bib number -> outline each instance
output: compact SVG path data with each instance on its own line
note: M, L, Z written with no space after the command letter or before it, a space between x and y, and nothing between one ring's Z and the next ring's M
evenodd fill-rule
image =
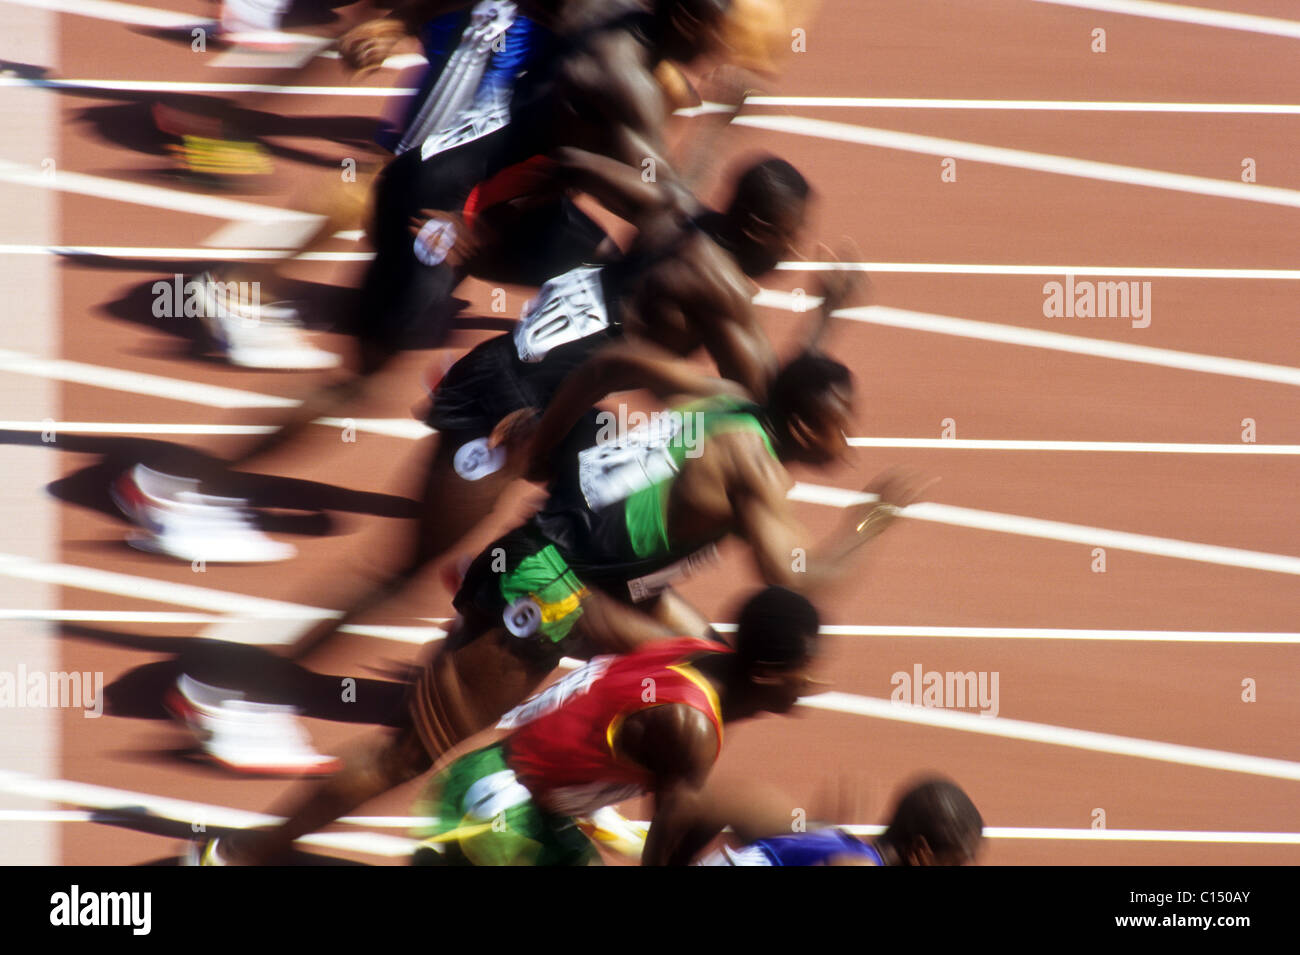
M517 352L521 361L533 363L542 361L553 348L587 337L608 328L610 324L601 287L599 267L579 267L550 280L541 287L537 297L526 305L514 335Z

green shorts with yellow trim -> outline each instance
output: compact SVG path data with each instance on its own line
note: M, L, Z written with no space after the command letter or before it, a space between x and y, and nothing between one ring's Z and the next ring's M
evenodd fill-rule
M599 860L599 854L571 817L551 815L539 808L508 766L502 744L497 744L470 753L456 760L436 777L430 790L417 807L418 814L433 817L433 825L417 834L424 840L414 854L414 865L539 866L589 865Z
M555 646L567 636L583 612L582 604L588 593L587 588L571 569L556 546L526 525L494 541L471 564L453 603L460 613L494 624L498 621L514 636L525 640L534 639L545 645Z

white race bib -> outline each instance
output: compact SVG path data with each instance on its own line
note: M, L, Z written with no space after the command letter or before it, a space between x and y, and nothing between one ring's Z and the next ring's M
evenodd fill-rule
M584 338L608 328L610 323L600 282L601 267L582 266L549 280L540 289L537 297L527 304L514 333L514 340L520 361L539 362L555 347Z
M678 471L669 449L680 428L680 419L675 415L654 416L651 426L639 427L629 432L619 440L602 442L579 453L578 462L580 487L589 507L596 512L641 490L669 478Z

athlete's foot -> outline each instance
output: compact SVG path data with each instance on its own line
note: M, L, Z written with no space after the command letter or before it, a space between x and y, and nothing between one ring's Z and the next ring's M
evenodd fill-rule
M109 491L118 508L140 529L128 535L128 543L139 549L193 562L234 563L262 563L289 559L297 553L292 545L273 540L256 528L244 500L209 496L197 492L197 482L159 473L139 464L116 480Z
M249 283L220 282L206 271L195 278L203 290L201 318L208 333L216 346L233 365L250 368L285 370L317 370L337 367L342 362L338 354L313 347L305 340L298 310L285 303L248 302L243 291Z
M251 702L243 699L242 694L203 684L183 674L165 700L166 708L195 734L204 753L216 763L236 773L264 775L310 776L331 774L341 767L340 759L315 752L306 731L296 719L298 711L292 707Z

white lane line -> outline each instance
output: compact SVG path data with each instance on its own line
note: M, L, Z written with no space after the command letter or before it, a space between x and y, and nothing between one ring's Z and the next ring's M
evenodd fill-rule
M215 27L212 18L196 14L184 14L156 8L107 0L3 0L3 2L23 6L34 6L53 12L79 15L99 19L104 19L131 25L160 28L171 28L191 26Z
M871 324L1071 353L1089 356L1290 385L1300 385L1300 368L1114 341L882 306L867 306L842 309L835 312L833 317ZM753 299L756 306L799 312L815 308L821 301L820 297L763 289Z
M1290 445L1136 442L1099 441L1027 440L915 438L871 437L853 437L848 439L850 447L916 449L1009 451L1068 451L1133 453L1251 455L1300 455L1300 445Z
M1219 546L1001 513L928 502L923 502L903 508L904 517L956 526L1080 544L1091 547L1109 547L1119 550L1234 567L1300 575L1300 557ZM876 495L840 488L797 482L788 495L791 500L841 507L845 507L876 500Z
M888 273L956 275L1039 275L1057 277L1069 274L1105 276L1113 278L1134 277L1282 280L1300 280L1300 269L1218 268L1116 266L1063 266L1007 264L859 262L790 261L778 263L777 271L812 272L843 270Z
M1036 2L1082 8L1125 15L1181 22L1196 25L1259 33L1292 38L1300 38L1300 22L1277 18L1148 0L1036 0Z
M358 262L373 260L374 254L370 252L343 252L321 251L298 253L291 249L225 248L208 248L85 246L64 245L52 246L9 244L0 246L0 255L36 255L97 256L130 259L164 259L210 261L274 260L293 258L298 261ZM350 234L339 233L345 238Z
M1127 101L1029 100L888 97L758 96L746 98L746 106L831 108L950 110L979 111L1041 111L1198 114L1300 115L1300 105L1272 103L1215 103ZM417 87L315 86L203 81L180 81L0 76L0 86L48 89L230 94L255 93L290 95L361 97L402 97L417 94ZM705 101L701 106L675 110L673 115L690 117L730 112L733 106ZM399 69L428 62L417 53L390 57L383 66ZM320 56L338 58L331 50Z
M279 208L262 204L119 180L57 169L51 176L38 168L0 159L0 182L44 188L165 209L178 212L271 225L299 224L304 228L316 225L325 218L315 214Z
M1300 368L1114 341L945 316L882 306L868 306L838 310L834 316L860 322L1043 349L1191 371L1291 385L1300 385Z
M1068 274L1104 276L1112 278L1186 278L1191 279L1300 280L1300 270L1256 268L1128 267L1019 265L1009 264L848 262L789 261L778 263L776 271L813 272L847 270L882 273L956 275L1025 275L1061 277ZM308 252L295 256L291 251L271 249L88 246L53 246L0 244L0 255L38 255L99 256L130 259L225 260L273 260L293 257L301 261L359 262L374 260L372 252ZM364 235L359 229L336 233L335 238L358 242Z
M170 435L227 436L267 434L277 430L273 425L222 425L52 421L45 422L25 421L0 421L0 430L31 432L53 432L57 441L57 433L127 435ZM374 419L318 418L312 424L342 429L350 427L356 431L412 440L418 440L436 432L417 420L408 418Z
M203 827L246 828L270 825L282 821L281 817L231 808L59 779L40 779L26 774L0 771L0 791L94 809L129 812L143 809L151 816ZM298 839L299 843L392 857L408 856L418 843L414 840L373 833L318 833Z
M175 604L228 614L246 614L261 619L284 620L315 620L341 615L334 611L281 601L127 574L106 571L83 566L58 563L41 562L14 554L0 553L0 574L21 579L39 581L91 591L134 597L144 600Z
M745 98L746 106L959 110L1032 111L1136 112L1208 114L1267 114L1290 115L1300 114L1300 105L1292 104L1214 103L1127 101L1029 100L872 97L782 96L757 96ZM724 109L730 109L720 104L709 104Z
M1196 176L1008 148L795 116L741 115L732 120L732 124L778 132L869 146L1005 166L1068 176L1238 200L1300 208L1300 191L1291 189Z
M0 76L0 87L28 87L44 89L117 91L122 92L159 92L232 94L257 93L285 95L364 97L383 97L415 95L417 88L395 87L303 86L248 83L112 80L96 79L53 79Z
M1000 716L989 717L967 712L902 704L885 699L841 693L833 691L799 700L801 706L952 730L1158 761L1209 769L1300 781L1300 763L1279 759L1249 755L1013 719Z
M17 352L0 349L0 372L23 374L221 408L239 408L296 407L300 401L247 391L116 369L61 359L43 359Z
M1300 845L1300 833L1284 832L1231 831L1134 830L1027 827L986 827L983 831L984 838L1062 841L1104 841ZM95 812L81 810L0 810L0 822L97 822ZM340 818L337 823L379 829L412 829L430 824L429 818L414 816L357 816ZM841 824L836 827L857 835L880 835L886 826L877 824ZM648 828L648 821L634 821L635 825Z
M778 263L776 271L813 272L848 270L881 273L954 275L1025 275L1061 277L1068 274L1104 276L1112 278L1186 278L1191 279L1300 280L1300 269L1237 268L1060 266L1037 265L946 263L846 262L789 261ZM295 256L291 251L271 249L89 246L55 246L0 244L0 255L38 255L99 256L130 259L225 260L273 260L293 257L301 261L371 261L375 256L370 252L310 252ZM364 234L359 230L346 230L333 237L347 241L359 241Z
M1100 641L1242 644L1300 644L1300 632L1254 632L1045 628L854 625L822 625L820 633L831 636ZM64 623L126 623L211 624L231 619L214 613L41 609L0 609L0 620L37 620ZM445 627L348 625L340 629L344 632L409 643L425 643L445 635ZM721 633L735 633L737 624L716 622L711 625ZM450 622L447 618L422 618L429 624L444 625Z
M874 637L890 636L928 638L1054 640L1251 644L1300 644L1300 632L1255 632L1034 628L919 626L849 625L822 625L819 631L824 635ZM713 623L714 628L723 633L734 633L737 625L729 623Z
M1300 445L1131 442L1040 440L964 439L874 437L849 437L848 446L859 448L875 448L1046 452L1051 451L1239 455L1300 455ZM272 433L276 429L269 425L158 424L146 423L51 421L0 421L0 431L41 432L80 434L143 435L238 436ZM350 426L358 431L417 441L437 432L416 420L407 418L374 419L320 418L313 423L342 429Z

